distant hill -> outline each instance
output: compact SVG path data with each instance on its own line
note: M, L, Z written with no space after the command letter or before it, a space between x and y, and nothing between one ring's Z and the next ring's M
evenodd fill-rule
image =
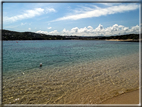
M54 36L50 35L41 34L37 33L29 32L19 32L6 30L2 30L2 40L58 40L59 39L60 40L64 38L65 37L63 37L59 35Z
M113 36L89 36L91 37L85 36L69 36L53 35L49 35L37 33L31 32L19 32L6 30L2 30L2 40L104 40L108 39L106 40L113 39L124 40L129 39L137 41L139 40L139 34L129 34L125 35Z

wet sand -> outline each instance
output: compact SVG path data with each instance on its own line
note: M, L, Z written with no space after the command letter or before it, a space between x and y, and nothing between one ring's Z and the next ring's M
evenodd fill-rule
M102 103L103 104L139 104L139 90L135 90L137 91L134 91L126 93L120 95L107 100Z

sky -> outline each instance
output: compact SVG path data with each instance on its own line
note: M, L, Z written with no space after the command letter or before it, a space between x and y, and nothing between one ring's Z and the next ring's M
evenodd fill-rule
M63 35L90 36L107 36L118 35L139 33L139 10L140 4L138 3L57 3L53 2L55 3L3 3L3 29L22 32L28 31L32 32L48 34L53 35Z

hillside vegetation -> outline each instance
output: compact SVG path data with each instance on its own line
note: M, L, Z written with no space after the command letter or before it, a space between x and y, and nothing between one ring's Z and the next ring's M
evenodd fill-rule
M36 33L30 32L19 32L6 30L2 30L2 40L104 40L108 39L106 40L113 39L119 39L123 40L130 39L137 41L139 40L139 34L130 34L126 35L112 36L89 36L91 37L83 36L69 36L53 35L49 35Z

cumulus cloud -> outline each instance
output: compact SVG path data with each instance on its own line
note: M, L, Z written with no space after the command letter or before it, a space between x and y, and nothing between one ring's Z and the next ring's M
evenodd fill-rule
M60 33L56 30L49 32L49 34L55 34L56 35Z
M99 26L94 30L98 31L101 31L103 29L103 25L99 24Z
M90 18L94 17L107 16L105 15L120 13L130 11L135 10L139 8L139 5L137 4L119 4L121 5L113 6L114 5L105 8L101 8L94 5L92 8L88 7L82 7L79 11L78 9L73 11L75 12L70 15L64 16L60 18L58 18L50 22L65 20L77 20L85 18Z
M40 30L35 33L37 33L48 34L50 34L46 31L42 31Z
M128 27L126 27L122 25L115 24L112 26L105 28L104 29L103 25L99 24L98 27L94 28L91 26L86 27L82 28L75 27L69 30L66 30L65 28L60 32L59 32L56 30L50 32L44 31L42 31L40 30L35 33L42 33L46 34L59 35L69 35L84 36L111 36L116 35L131 34L138 34L139 32L139 26L137 25L130 28Z
M10 17L4 16L3 20L5 21L3 22L14 22L18 20L21 20L35 17L36 16L42 15L44 13L54 12L56 11L52 8L42 9L44 8L36 8L32 10L26 10L23 14L17 15Z
M47 34L52 35L56 35L61 34L56 30L50 32L46 31L42 31L40 30L35 33L38 33Z

